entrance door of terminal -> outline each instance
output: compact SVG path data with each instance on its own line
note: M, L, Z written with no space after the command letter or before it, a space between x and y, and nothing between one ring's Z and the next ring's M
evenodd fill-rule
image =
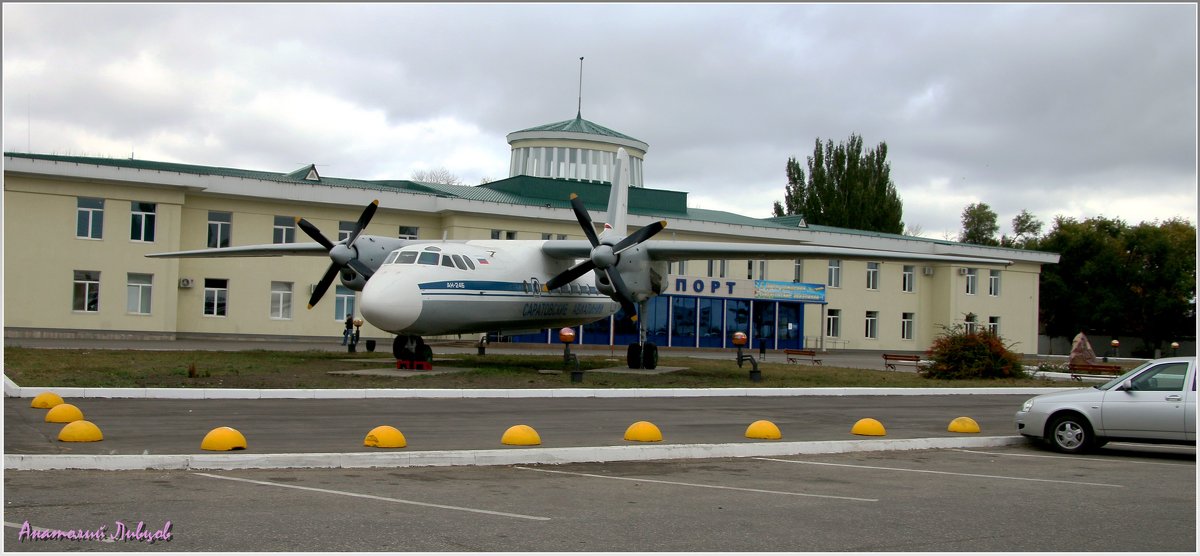
M777 333L777 349L803 349L803 305L798 303L780 302L778 306Z

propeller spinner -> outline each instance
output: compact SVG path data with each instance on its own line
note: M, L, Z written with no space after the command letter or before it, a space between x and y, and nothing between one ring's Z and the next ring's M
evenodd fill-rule
M620 253L647 240L666 227L666 221L657 221L614 243L611 238L606 237L602 242L595 232L591 218L582 202L576 194L572 194L570 198L572 208L586 236L593 247L589 257L549 280L543 287L547 291L555 289L571 282L590 271L601 271L612 285L616 293L615 299L620 303L627 316L636 322L637 313L631 293L616 267L620 260Z
M327 239L316 226L300 217L296 217L296 223L307 235L327 249L332 262L315 289L310 298L308 305L309 310L316 305L326 292L339 272L348 268L368 279L374 274L371 268L358 260L358 252L354 244L375 213L379 204L379 200L373 200L364 210L347 239L343 242L334 243Z

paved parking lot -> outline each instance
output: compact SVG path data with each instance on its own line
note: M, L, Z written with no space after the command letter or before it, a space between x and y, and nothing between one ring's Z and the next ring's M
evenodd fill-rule
M193 471L8 471L5 475L5 550L17 551L112 550L243 551L1196 551L1195 449L1190 447L1112 445L1090 456L1066 457L1023 444L1009 447L702 460L473 467L425 467L382 469ZM63 530L116 530L118 520L134 528L140 520L148 531L161 530L170 520L170 542L18 540L22 526Z

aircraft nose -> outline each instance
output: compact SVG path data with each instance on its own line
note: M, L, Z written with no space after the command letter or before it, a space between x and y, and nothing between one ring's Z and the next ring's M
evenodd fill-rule
M401 333L413 324L420 315L422 307L420 292L417 284L394 272L385 272L374 275L362 289L362 302L361 313L366 320L380 329L393 333Z

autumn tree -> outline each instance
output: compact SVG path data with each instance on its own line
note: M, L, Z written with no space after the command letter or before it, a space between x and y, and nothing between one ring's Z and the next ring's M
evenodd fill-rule
M463 185L462 180L455 174L444 167L440 167L426 170L414 170L411 175L411 180L419 182L448 185Z
M807 157L807 173L793 156L789 158L786 167L787 182L783 203L776 201L774 205L774 216L802 215L807 223L812 224L899 234L903 232L902 204L890 175L890 164L887 160L887 145L883 142L863 153L863 138L853 133L847 141L835 145L830 139L823 146L820 137L816 139L812 156Z

